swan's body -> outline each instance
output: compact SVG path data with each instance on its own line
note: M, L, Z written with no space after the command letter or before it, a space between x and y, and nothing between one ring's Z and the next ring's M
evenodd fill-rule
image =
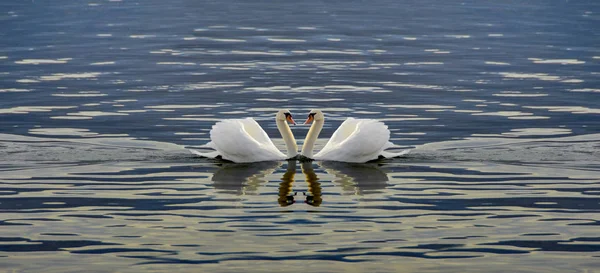
M408 153L409 149L399 152L387 152L384 150L397 146L390 142L390 132L384 123L373 119L361 119L347 118L333 134L321 151L313 155L313 151L314 145L324 124L324 117L321 111L317 110L312 110L306 123L314 122L313 123L306 137L301 153L304 156L308 158L318 160L362 163L377 159L381 156L388 158L400 156Z
M211 141L203 146L216 150L213 152L202 152L190 150L194 154L205 157L214 158L219 156L223 159L238 163L242 163L285 160L296 156L298 150L295 139L286 120L294 124L294 122L288 110L282 110L277 113L276 119L277 127L283 138L287 149L287 154L282 153L273 143L261 126L253 118L223 120L215 124L210 132L210 137Z

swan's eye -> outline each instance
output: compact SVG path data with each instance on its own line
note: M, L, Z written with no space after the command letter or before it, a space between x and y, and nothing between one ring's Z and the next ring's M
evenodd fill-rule
M316 113L309 113L309 117L313 117L313 119Z
M286 117L291 117L291 113L287 112L288 113L284 113L285 117L288 118Z

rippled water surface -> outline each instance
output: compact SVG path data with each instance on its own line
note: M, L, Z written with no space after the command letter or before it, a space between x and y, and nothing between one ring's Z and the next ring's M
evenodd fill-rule
M0 272L120 272L167 271L204 272L597 272L600 267L600 1L299 1L63 1L10 1L0 2ZM207 143L212 124L226 118L255 117L272 138L279 136L273 118L278 108L289 108L299 122L312 107L324 110L327 120L318 145L322 145L346 117L383 119L392 132L392 142L414 150L405 157L364 164L295 161L236 164L194 157L186 150ZM306 125L291 128L300 143L307 133ZM283 150L283 140L275 139Z

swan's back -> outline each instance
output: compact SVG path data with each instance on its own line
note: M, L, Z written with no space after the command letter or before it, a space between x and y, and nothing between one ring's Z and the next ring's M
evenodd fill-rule
M358 127L362 120L361 119L347 118L333 134L328 143L329 145L329 142L334 143L340 143L347 139L359 129Z
M384 123L373 119L361 119L347 118L334 133L322 150L313 157L316 159L349 162L365 162L377 159L383 150L390 146L388 146L390 136L390 132Z
M249 136L250 136L257 141L262 144L269 145L273 145L271 146L275 147L272 141L262 127L252 118L244 118L246 119L242 119L238 120L242 123L243 128Z
M286 159L285 154L281 153L273 143L261 126L252 118L234 119L220 121L214 125L210 133L211 142L209 144L210 147L216 150L224 159L239 163L248 162L269 161Z

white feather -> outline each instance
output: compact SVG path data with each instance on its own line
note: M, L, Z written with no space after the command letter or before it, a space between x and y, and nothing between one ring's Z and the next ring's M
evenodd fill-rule
M288 157L280 151L273 143L261 126L253 118L247 118L243 119L234 119L224 120L215 124L210 132L211 141L204 146L217 150L213 152L204 153L193 150L189 150L193 153L201 156L213 158L219 156L226 160L229 160L238 163L285 160Z
M396 146L389 141L390 137L390 132L384 123L373 119L363 119L347 118L333 134L322 150L313 156L313 159L320 160L345 162L362 163L377 159L381 156L388 158L400 156L408 153L409 149L398 153L385 151L386 149Z

